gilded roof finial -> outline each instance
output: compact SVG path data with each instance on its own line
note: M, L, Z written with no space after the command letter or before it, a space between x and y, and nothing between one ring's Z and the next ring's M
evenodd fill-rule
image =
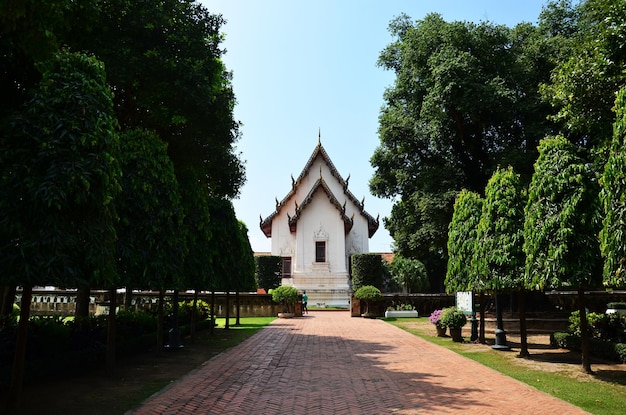
M321 146L321 129L322 128L318 127L318 146Z

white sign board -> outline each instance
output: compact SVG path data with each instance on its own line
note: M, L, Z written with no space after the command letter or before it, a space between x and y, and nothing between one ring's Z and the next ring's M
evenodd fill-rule
M474 309L473 304L473 292L456 292L456 308L465 313L473 313Z

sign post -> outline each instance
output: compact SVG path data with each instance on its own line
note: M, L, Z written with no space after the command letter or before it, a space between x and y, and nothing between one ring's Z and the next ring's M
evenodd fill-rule
M473 298L473 292L470 291L466 292L456 292L456 305L457 309L470 316L471 326L471 335L470 340L475 342L478 338L477 322L475 314Z

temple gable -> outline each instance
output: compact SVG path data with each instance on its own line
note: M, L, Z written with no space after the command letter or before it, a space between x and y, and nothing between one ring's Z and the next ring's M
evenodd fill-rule
M297 179L291 176L291 187L280 201L277 197L274 211L264 219L260 218L260 228L267 237L272 239L272 255L283 256L283 285L293 285L301 291L306 290L311 305L322 304L344 307L348 308L350 295L349 278L349 259L352 254L369 252L368 243L378 228L380 222L364 210L364 199L359 201L348 188L349 177L344 181L319 140L318 144Z

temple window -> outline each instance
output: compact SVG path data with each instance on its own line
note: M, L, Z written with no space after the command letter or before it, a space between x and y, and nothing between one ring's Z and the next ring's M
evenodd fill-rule
M324 241L316 241L315 244L315 248L316 262L322 262L322 263L326 262L326 242Z

